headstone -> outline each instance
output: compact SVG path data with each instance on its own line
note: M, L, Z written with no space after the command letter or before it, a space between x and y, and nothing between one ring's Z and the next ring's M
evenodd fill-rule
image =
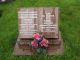
M42 8L36 9L38 8L31 8L27 9L23 8L25 9L20 9L20 12L19 10L18 14L20 21L20 25L19 29L20 37L22 38L26 38L26 35L28 39L30 37L31 38L34 33L37 32L45 32L45 33L46 38L58 38L58 18L56 17L58 17L56 13L58 12L56 12L57 8L56 9L52 8Z
M59 15L58 17L59 13L58 15L59 11L57 7L55 8L23 8L19 9L18 13L18 17L19 21L18 20L19 26L19 34L16 45L15 46L14 50L14 54L19 55L31 55L35 53L36 53L33 49L28 46L28 45L33 39L33 34L37 32L39 32L44 33L45 37L45 38L49 40L49 46L47 50L47 54L51 55L60 54L63 52L63 43L60 32L59 31L58 22L59 18L58 20Z
M15 0L0 0L0 3L8 3L13 1Z

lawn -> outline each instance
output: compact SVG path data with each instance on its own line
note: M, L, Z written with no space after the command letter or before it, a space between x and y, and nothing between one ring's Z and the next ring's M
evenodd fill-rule
M0 4L0 9L3 10L3 14L1 18L0 16L0 60L42 60L40 59L45 60L80 60L80 0L59 0L61 1L57 0L17 0L13 2L8 4ZM63 37L64 45L64 54L60 56L50 56L46 55L34 56L15 56L12 54L13 52L14 47L18 33L18 19L17 12L18 8L23 7L56 7L56 6L60 8L60 18L59 27Z

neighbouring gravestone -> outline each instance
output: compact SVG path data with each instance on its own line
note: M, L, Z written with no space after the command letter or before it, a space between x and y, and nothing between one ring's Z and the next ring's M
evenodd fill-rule
M0 3L8 3L13 1L15 0L0 0Z
M2 10L0 10L0 18L2 15Z
M35 50L33 49L29 46L29 44L33 39L33 34L37 32L45 33L44 34L45 38L49 40L49 46L47 50L47 54L50 55L62 54L63 52L63 43L59 29L58 25L59 25L58 23L59 21L58 22L59 18L58 14L59 16L59 11L58 7L54 7L56 8L23 8L19 9L18 13L18 17L19 21L18 20L19 26L19 33L16 44L14 50L14 54L17 55L31 55L37 52L33 51Z

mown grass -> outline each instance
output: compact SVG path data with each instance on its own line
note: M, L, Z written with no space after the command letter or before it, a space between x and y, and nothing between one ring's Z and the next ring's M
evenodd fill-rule
M0 4L0 9L3 10L3 14L1 18L0 16L0 60L42 60L40 59L45 60L80 60L80 0L17 0L13 2L8 4ZM60 18L59 27L63 37L64 43L64 54L60 56L49 56L45 55L37 56L16 56L12 55L13 50L16 40L18 32L18 22L17 9L21 7L56 7L56 6L60 8Z

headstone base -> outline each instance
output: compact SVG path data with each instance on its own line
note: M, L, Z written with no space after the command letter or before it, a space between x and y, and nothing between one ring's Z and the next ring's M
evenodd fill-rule
M59 38L53 39L53 41L60 41L60 44L56 42L54 44L50 44L48 50L47 48L47 53L45 54L50 55L62 55L64 50L63 45L63 40L60 33L59 34ZM20 41L19 36L16 43L13 54L16 55L31 55L36 54L32 48L24 46L25 47L20 48L18 43L17 42ZM26 49L21 49L24 48Z

